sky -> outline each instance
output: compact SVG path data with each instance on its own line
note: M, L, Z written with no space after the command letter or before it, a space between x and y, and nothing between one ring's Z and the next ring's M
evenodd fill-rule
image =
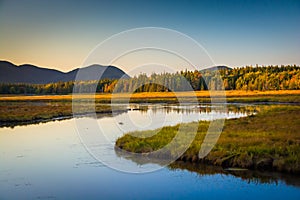
M238 0L226 0L222 1L212 0L200 1L184 0L180 1L154 0L102 0L98 1L30 0L0 0L0 60L7 60L18 65L27 63L63 71L68 71L84 64L86 59L97 45L113 35L131 29L145 27L158 27L175 30L184 34L196 41L201 45L213 60L213 64L234 67L257 64L262 65L300 64L300 0L260 0L256 1ZM125 71L130 71L134 61L134 57L129 57L122 63L117 64ZM123 46L122 42L108 50ZM183 68L182 63L178 62L178 68ZM200 65L209 65L206 63L196 63ZM172 59L170 55L164 59ZM145 50L144 54L150 53Z

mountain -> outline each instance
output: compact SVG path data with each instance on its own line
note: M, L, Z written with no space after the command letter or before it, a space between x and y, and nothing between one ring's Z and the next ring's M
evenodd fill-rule
M93 65L87 67L75 69L66 73L53 69L43 68L28 64L17 66L9 62L5 61L0 61L0 83L21 83L42 84L54 82L65 81L74 81L77 75L77 80L92 80L107 79L111 79L130 78L125 72L118 68L113 66L109 66Z
M218 70L227 70L225 69L230 70L232 70L232 68L225 66L214 66L212 67L207 68L199 71L202 72L210 72Z
M76 80L98 80L100 76L101 78L99 79L111 79L130 78L125 72L118 68L113 66L92 65L84 68L78 68L69 72L65 73L65 75L58 80L60 81L64 81L75 80L76 77Z

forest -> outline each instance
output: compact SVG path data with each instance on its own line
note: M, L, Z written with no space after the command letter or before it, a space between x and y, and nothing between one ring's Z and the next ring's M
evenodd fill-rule
M257 90L261 91L274 90L291 90L300 89L300 67L295 65L288 65L284 66L248 66L237 68L233 68L224 67L217 70L210 70L210 69L198 71L199 70L191 71L186 70L173 73L152 74L149 76L142 74L127 79L113 80L106 79L102 80L58 82L54 83L44 84L6 83L0 83L0 94L35 94L39 95L48 94L69 94L73 92L76 93L91 93L134 92L188 91L193 90L197 91L204 90L218 90L222 89L229 90Z

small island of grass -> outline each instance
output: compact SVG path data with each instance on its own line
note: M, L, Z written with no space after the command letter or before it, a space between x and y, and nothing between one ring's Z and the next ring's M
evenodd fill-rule
M209 122L203 122L203 121L184 124L180 127L186 131L186 134L189 134L190 127L198 126L198 131L194 140L186 152L176 160L187 162L199 163L218 166L225 168L235 167L242 168L293 173L300 174L300 106L276 105L272 105L257 114L242 118L226 120L222 133L217 143L209 154L205 157L201 159L198 158L198 153L209 125ZM158 130L148 131L143 131L126 134L116 141L116 147L131 152L140 153L144 156L163 147L171 141L177 132L179 125L175 126L162 128L156 135L152 134ZM162 156L172 156L172 151L168 154ZM144 137L135 137L132 135L139 135ZM154 135L150 137L145 137L148 135Z

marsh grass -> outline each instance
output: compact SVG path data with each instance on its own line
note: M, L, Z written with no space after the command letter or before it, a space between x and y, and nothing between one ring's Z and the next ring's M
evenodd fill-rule
M190 134L188 130L192 127L198 126L197 134L189 149L177 160L188 162L202 163L207 164L225 167L238 167L250 169L268 170L275 171L296 173L300 173L300 106L274 105L264 109L256 115L237 119L230 119L225 121L225 125L222 133L217 143L209 154L203 159L198 159L198 154L210 122L194 122L181 125L187 130L185 134ZM127 151L142 153L146 156L149 152L157 150L163 147L173 139L177 132L179 125L171 127L165 127L160 130L152 130L158 134L154 135L151 131L137 132L127 134L120 138L116 142L116 146ZM150 134L154 136L147 138L138 138L131 135L142 135L145 137Z
M38 96L34 95L30 96L16 96L4 95L0 97L0 101L72 101L72 98L86 100L91 99L95 99L95 102L110 103L112 98L117 102L123 102L128 100L126 99L130 99L130 102L136 103L143 102L162 102L177 103L179 98L183 101L189 102L196 99L201 102L210 102L210 91L197 91L195 92L154 92L132 93L134 94L126 93L119 93L110 94L108 93L91 95L93 94L85 94L65 95L42 95ZM231 90L225 92L227 101L230 102L300 102L300 90L288 90L266 91L249 91ZM218 92L215 92L214 95L218 98Z
M26 124L35 123L41 121L49 120L57 118L69 118L73 116L73 114L82 115L96 112L97 113L111 113L112 109L110 104L92 104L89 102L78 102L76 113L72 110L72 102L68 101L0 101L0 126L13 126L19 124ZM115 108L115 110L120 110L125 108Z

